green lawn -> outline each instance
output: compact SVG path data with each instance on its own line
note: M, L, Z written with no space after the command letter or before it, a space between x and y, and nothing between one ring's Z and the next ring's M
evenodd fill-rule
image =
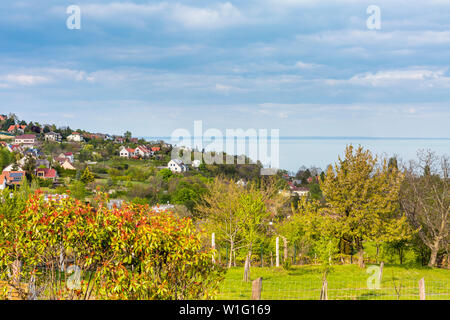
M419 280L424 277L427 299L440 299L450 300L450 270L394 265L385 265L379 289L369 289L367 280L374 273L366 273L367 269L361 269L356 265L337 265L327 277L328 287L328 299L355 299L359 300L372 299L392 300L419 299ZM289 271L279 268L268 268L252 267L250 273L252 281L260 276L263 280L262 299L303 300L319 300L322 283L322 274L320 266L309 266L295 266ZM251 283L242 282L243 268L231 268L227 273L221 287L221 291L217 299L251 299Z

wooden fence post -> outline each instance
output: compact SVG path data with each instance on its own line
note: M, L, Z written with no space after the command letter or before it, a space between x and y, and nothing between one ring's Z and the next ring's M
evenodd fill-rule
M276 267L279 267L279 237L276 237Z
M262 278L260 277L258 278L252 282L252 300L261 300L262 282Z
M284 257L283 262L286 263L288 259L288 242L286 237L283 237L284 251Z
M420 300L426 300L425 287L425 282L424 278L423 278L419 280L419 294Z
M325 278L323 282L323 283L320 295L320 300L328 300L327 291L327 279Z

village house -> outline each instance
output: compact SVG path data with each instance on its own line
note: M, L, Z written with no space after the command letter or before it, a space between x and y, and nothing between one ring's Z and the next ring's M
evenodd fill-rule
M36 148L29 148L23 152L24 156L30 155L34 157L35 158L41 157L45 156L43 152L40 150Z
M16 136L14 142L16 144L24 146L33 147L36 141L36 135L32 134L26 134L24 135Z
M67 137L67 140L73 142L80 142L84 141L84 140L80 133L76 132L72 132L72 134Z
M58 175L55 169L47 168L39 168L35 170L35 174L38 178L47 179L45 180L50 179L54 181L58 178Z
M130 158L135 156L135 149L127 148L123 147L120 151L119 153L120 157Z
M297 194L300 197L308 196L309 193L309 189L304 187L294 187L290 189L293 194Z
M67 153L62 153L57 157L59 158L63 158L68 159L72 164L74 161L74 156L72 152L65 152Z
M170 160L167 167L173 172L175 173L179 173L188 171L188 168L181 160L177 159L174 159Z
M49 168L50 166L50 162L46 159L36 159L35 166L36 168L43 167Z
M114 140L115 143L123 143L125 142L125 138L120 136L116 136Z
M62 137L60 133L50 132L46 133L45 134L45 141L61 142L62 141Z
M0 188L1 190L6 188L6 186L9 186L20 185L25 178L25 172L23 171L3 171L1 175L0 176Z
M73 164L68 158L64 157L57 157L53 159L64 169L69 170L76 170L76 169L73 165Z
M150 157L152 153L147 147L141 145L137 147L134 152L136 156L141 156L139 157L145 158Z
M23 170L20 164L17 164L13 163L9 165L3 169L3 172L22 171L23 171Z
M12 125L6 130L10 133L18 133L23 134L26 127L26 125L22 125L16 124L17 125Z
M19 145L12 144L8 144L7 147L8 151L11 152L20 152L22 151L22 147Z

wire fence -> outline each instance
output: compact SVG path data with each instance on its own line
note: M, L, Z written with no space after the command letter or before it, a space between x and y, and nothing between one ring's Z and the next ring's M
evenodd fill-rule
M326 295L328 300L420 300L420 295L419 280L397 280L383 283L377 288L369 288L366 282L362 281L327 281ZM323 284L322 280L292 281L262 280L261 300L320 300ZM222 284L217 300L246 300L251 299L252 293L252 283L238 280L225 280ZM450 300L450 280L439 281L427 280L425 283L425 296L427 300Z

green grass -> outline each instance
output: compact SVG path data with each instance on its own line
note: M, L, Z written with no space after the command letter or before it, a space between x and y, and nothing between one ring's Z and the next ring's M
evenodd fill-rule
M328 299L354 299L358 300L373 299L392 300L419 299L419 280L424 277L427 299L450 299L450 270L414 266L384 265L383 276L379 289L369 289L367 282L372 273L366 273L367 269L361 269L354 265L338 265L333 267L333 271L327 276L328 288ZM322 275L321 266L294 266L290 271L282 268L268 268L252 267L250 273L251 281L261 276L263 280L262 299L305 300L319 300L322 283ZM231 268L227 273L221 287L218 299L228 299L235 300L251 298L251 282L247 283L242 281L243 273L243 268Z

